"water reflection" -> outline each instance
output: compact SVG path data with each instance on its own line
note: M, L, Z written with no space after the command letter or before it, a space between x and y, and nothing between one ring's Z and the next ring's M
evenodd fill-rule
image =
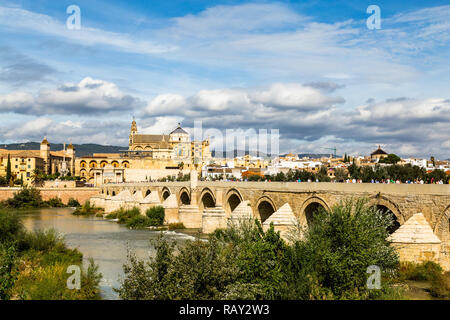
M67 208L54 208L50 209L41 209L23 213L23 222L25 227L29 230L33 230L54 228L64 235L68 246L72 248L77 248L84 254L84 261L86 264L88 258L92 257L99 266L99 271L104 275L101 284L102 297L105 299L118 299L118 295L111 289L119 286L119 280L123 275L122 267L127 258L127 248L131 249L140 258L145 258L155 253L154 248L150 245L149 240L158 238L159 232L144 230L130 230L123 226L116 223L101 218L89 217L82 217L71 215L73 209ZM180 242L193 238L184 234L173 232L164 232L164 237Z

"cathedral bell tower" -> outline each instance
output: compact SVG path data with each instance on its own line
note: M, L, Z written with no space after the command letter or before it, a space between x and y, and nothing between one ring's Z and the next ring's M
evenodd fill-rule
M137 125L135 120L133 116L133 120L131 126L129 138L129 147L130 151L132 149L133 139L134 135L137 134Z

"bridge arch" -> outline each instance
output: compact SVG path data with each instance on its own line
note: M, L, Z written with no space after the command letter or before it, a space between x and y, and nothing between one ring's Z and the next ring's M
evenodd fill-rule
M228 190L225 196L226 201L225 202L224 209L227 214L227 216L229 216L243 200L243 198L241 194L238 190L233 188L233 189Z
M162 191L161 189L161 196L162 202L166 200L171 194L170 189L166 187L163 187Z
M433 231L434 231L435 235L441 240L441 243L442 249L450 248L450 204L440 215L437 220Z
M375 206L379 209L385 212L389 212L386 209L390 211L394 216L394 220L396 220L399 224L399 226L403 224L405 221L404 217L399 208L395 203L386 197L378 195L369 200L369 205L371 206Z
M183 205L187 205L191 204L191 198L189 190L186 188L184 187L180 189L178 202L180 206Z
M201 193L200 196L199 206L200 212L203 212L204 208L211 207L215 207L216 203L216 199L214 193L208 188L204 188Z
M256 211L261 222L263 222L273 214L277 209L273 201L270 197L266 196L262 196L257 202L256 209Z
M300 220L305 224L308 226L311 226L314 220L314 217L318 210L323 209L329 212L330 208L326 202L321 198L317 196L313 196L304 201L300 211Z
M146 191L145 189L144 198L151 194L151 190L149 189L147 189Z

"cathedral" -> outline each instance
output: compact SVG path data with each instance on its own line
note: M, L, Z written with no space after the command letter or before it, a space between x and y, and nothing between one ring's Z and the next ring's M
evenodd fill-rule
M148 181L155 179L181 174L187 174L191 170L201 170L202 166L211 159L211 154L209 149L210 143L209 138L202 141L192 141L190 135L182 128L180 124L172 131L168 134L143 134L138 132L138 128L135 119L131 124L128 149L123 150L119 153L101 154L97 153L90 156L80 157L76 159L76 175L81 176L83 180L96 186L106 183L133 182Z
M209 139L202 141L191 141L189 133L184 130L179 124L173 131L168 134L142 134L138 133L137 123L133 119L129 137L129 147L127 151L128 156L133 156L148 157L154 159L180 160L184 163L199 163L210 159L211 155L209 149Z

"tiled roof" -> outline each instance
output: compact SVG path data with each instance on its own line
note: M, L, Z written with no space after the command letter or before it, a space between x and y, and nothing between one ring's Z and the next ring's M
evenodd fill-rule
M181 133L184 134L188 134L185 130L180 127L182 126L179 126L169 134Z
M168 135L164 135L142 134L137 134L133 136L133 143L157 143L165 141L168 141L169 137Z

